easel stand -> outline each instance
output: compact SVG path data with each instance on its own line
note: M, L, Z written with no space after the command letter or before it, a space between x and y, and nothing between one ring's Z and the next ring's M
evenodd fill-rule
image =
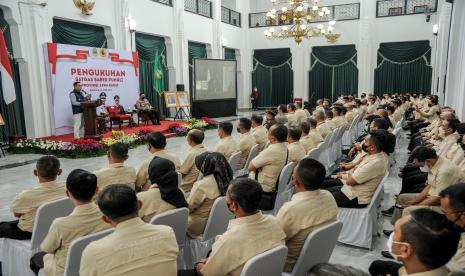
M176 114L174 118L175 122L177 119L181 121L183 120L183 114L186 119L191 117L185 112L183 107L179 107L181 108L175 108L176 112Z

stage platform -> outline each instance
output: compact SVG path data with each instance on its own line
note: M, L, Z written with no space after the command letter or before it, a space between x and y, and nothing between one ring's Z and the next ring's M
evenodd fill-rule
M137 133L141 130L149 130L152 132L161 132L168 138L175 137L175 133L168 133L168 129L175 124L179 125L183 125L185 123L181 121L161 121L161 125L153 125L150 123L146 125L141 123L140 126L129 127L126 125L122 126L122 131L127 135L134 134L132 133ZM39 139L56 141L71 142L74 140L73 132L68 134L44 137L39 138ZM109 130L104 133L102 138L109 138L112 134L112 130ZM113 131L120 131L118 125L113 125Z

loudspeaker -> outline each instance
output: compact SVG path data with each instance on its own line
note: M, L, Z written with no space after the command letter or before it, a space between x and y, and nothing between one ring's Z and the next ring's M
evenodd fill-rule
M177 91L185 91L184 88L184 84L177 84L176 87Z

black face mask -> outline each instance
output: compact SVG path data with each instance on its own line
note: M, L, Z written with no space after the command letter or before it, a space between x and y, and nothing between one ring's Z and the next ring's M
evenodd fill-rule
M362 145L362 149L364 152L368 152L368 148L366 144L364 144Z
M236 129L238 133L241 133L240 128L238 126L237 129Z
M465 149L465 144L461 143L460 142L460 146L461 146L464 151Z

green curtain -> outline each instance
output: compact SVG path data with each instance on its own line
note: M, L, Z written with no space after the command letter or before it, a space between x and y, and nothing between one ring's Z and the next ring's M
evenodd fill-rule
M224 48L224 59L229 60L236 60L236 56L235 51L234 49L226 48Z
M358 79L357 56L355 45L339 45L337 46L329 46L313 47L310 59L311 64L311 68L309 72L309 101L313 103L318 99L327 98L335 101L340 95L347 94L356 95L358 90Z
M164 91L168 90L168 71L166 61L166 47L164 38L145 34L135 32L136 50L139 55L139 77L140 91L144 92L150 103L164 116L169 117L169 110L166 108L163 94L157 92L155 88L157 87ZM160 70L163 80L157 83L154 74L156 73L156 69Z
M292 55L289 48L284 48L280 49L274 49L254 50L253 63L254 69L252 73L252 87L257 87L260 94L258 105L260 107L273 107L282 104L286 104L292 101L293 97L293 80L292 59Z
M10 54L10 63L13 73L16 96L16 100L8 106L4 101L2 88L1 79L0 77L0 112L5 122L5 126L1 126L5 132L5 136L22 135L26 136L24 112L21 88L18 63L14 59L12 55L13 53L11 34L8 23L6 21L2 9L0 9L0 29L5 31L3 32L8 51ZM3 135L0 135L0 141L3 141L4 139Z
M107 40L105 36L104 29L103 27L69 21L58 19L53 19L52 36L52 41L56 43L78 45L82 46L103 48L107 48Z
M375 70L375 77L374 90L375 94L380 96L384 93L419 93L430 94L431 90L432 68L430 64L431 56L431 48L427 39L423 41L395 42L396 43L381 43L378 50L377 63L377 67Z
M188 52L189 72L189 89L191 94L194 90L194 79L193 62L194 58L207 58L206 45L204 44L189 41L188 44Z

